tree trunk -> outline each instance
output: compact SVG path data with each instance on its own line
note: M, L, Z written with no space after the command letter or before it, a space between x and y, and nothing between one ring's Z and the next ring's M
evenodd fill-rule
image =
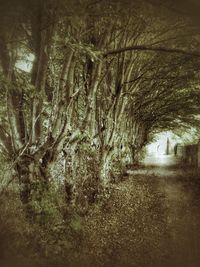
M140 156L140 149L135 146L136 145L132 145L130 146L131 154L131 162L133 165L137 165L139 164Z
M41 211L42 213L41 207L41 203L44 197L46 192L48 192L49 186L49 180L48 169L47 165L43 162L37 161L33 158L30 156L22 156L18 161L16 167L19 179L20 198L23 204L28 217L31 219L34 219L36 215L40 215ZM37 206L37 207L33 206L33 204ZM38 206L38 211L37 209Z
M99 176L100 182L103 187L106 187L110 181L110 166L112 154L112 150L110 149L104 149L100 154L100 161Z
M133 135L132 141L130 145L129 144L131 153L132 164L137 165L138 165L140 160L141 160L141 154L142 150L146 144L148 139L148 132L144 125L140 123L136 123L135 121L135 129Z

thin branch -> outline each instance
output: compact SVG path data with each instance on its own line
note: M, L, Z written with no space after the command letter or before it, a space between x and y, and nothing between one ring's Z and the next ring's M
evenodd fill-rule
M143 45L136 45L134 46L129 46L117 49L111 50L109 50L103 53L103 56L106 57L110 55L114 55L125 52L132 51L146 51L170 53L173 53L187 55L198 57L200 57L200 52L194 51L189 51L181 49L175 48L156 47L155 47Z

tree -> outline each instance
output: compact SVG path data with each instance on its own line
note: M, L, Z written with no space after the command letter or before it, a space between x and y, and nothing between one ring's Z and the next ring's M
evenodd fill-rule
M18 1L14 9L8 3L3 5L0 28L1 92L1 113L0 142L2 151L12 161L19 178L22 203L30 205L34 200L41 202L52 181L55 181L56 171L61 174L69 203L80 194L81 188L86 187L84 194L87 194L88 201L94 201L100 187L107 187L111 181L112 175L119 162L137 161L141 149L148 143L150 134L165 128L167 129L176 127L177 123L185 126L198 124L197 114L199 114L199 92L197 85L199 83L198 64L199 64L198 42L195 35L194 28L189 25L188 20L172 16L169 10L167 13L144 1L123 3L120 1ZM18 69L16 63L23 53L25 59L31 54L34 57L33 65L30 73L26 73ZM91 186L92 194L85 193Z

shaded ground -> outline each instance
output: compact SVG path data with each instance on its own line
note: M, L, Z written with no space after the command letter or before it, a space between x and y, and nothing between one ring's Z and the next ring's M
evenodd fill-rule
M163 156L160 161L152 158L146 160L146 166L151 165L152 167L152 161L159 166L152 170L153 173L160 177L156 179L159 181L159 190L164 196L164 205L166 208L166 215L167 219L166 223L168 224L171 238L170 243L173 250L173 258L174 260L170 266L188 266L195 267L200 266L200 200L200 195L199 186L200 182L198 170L184 169L179 165L180 161L176 158L168 156Z
M196 171L191 169L184 170L180 168L176 159L169 157L163 158L157 163L155 158L148 159L145 163L147 167L136 170L129 170L130 177L116 188L110 201L103 212L91 213L96 221L89 217L89 228L93 229L94 237L91 236L87 245L90 249L89 253L91 256L91 242L95 247L93 253L97 260L100 249L100 263L96 265L107 266L155 266L162 267L166 266L177 267L200 267L200 177ZM95 234L98 230L99 235Z
M181 167L178 159L171 156L162 156L157 158L153 157L146 158L144 162L146 168L137 171L147 176L155 175L158 182L158 191L164 196L163 200L167 219L166 222L169 228L169 232L171 239L169 244L173 250L172 254L173 256L171 266L192 266L190 267L200 266L200 215L199 178L198 171L189 169L185 170Z
M177 165L177 161L172 158L168 157L162 159L163 164L156 164L156 158L146 161L146 167L136 170L131 170L121 183L114 185L110 198L103 203L99 203L89 209L85 217L74 213L68 216L67 221L59 220L59 213L53 212L45 229L28 223L25 219L18 203L15 198L11 199L10 195L0 207L0 266L7 267L19 266L24 267L52 267L56 266L69 267L154 267L200 267L200 176L196 170L184 170Z
M198 170L184 169L179 166L179 160L170 156L166 156L158 160L158 167L151 171L160 177L156 179L159 181L159 190L164 196L164 205L166 208L166 222L169 227L169 233L171 238L170 245L173 251L173 261L170 266L182 266L195 267L200 266L200 203L199 178ZM152 161L154 161L156 167L156 160L152 158L146 160L147 169L149 163L152 167Z
M169 227L169 233L171 238L170 245L173 251L173 260L171 266L182 266L195 267L200 266L200 224L200 207L199 190L195 192L195 182L192 186L189 181L181 181L175 177L170 179L162 178L160 180L160 190L165 196L164 202L165 202L167 223Z

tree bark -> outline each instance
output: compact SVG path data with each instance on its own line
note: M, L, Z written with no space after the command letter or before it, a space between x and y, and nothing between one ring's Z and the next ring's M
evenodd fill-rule
M100 153L100 158L99 162L100 162L99 172L99 176L100 182L103 187L106 187L110 181L111 177L110 176L110 171L111 165L110 167L111 162L112 152L113 151L111 147L106 147L108 148L104 148Z
M26 155L27 156L23 155L18 161L16 167L17 172L18 172L20 187L20 194L21 200L23 204L28 204L35 198L39 201L41 201L44 193L49 188L49 184L48 169L47 165L42 163L42 162L36 160L30 156Z

